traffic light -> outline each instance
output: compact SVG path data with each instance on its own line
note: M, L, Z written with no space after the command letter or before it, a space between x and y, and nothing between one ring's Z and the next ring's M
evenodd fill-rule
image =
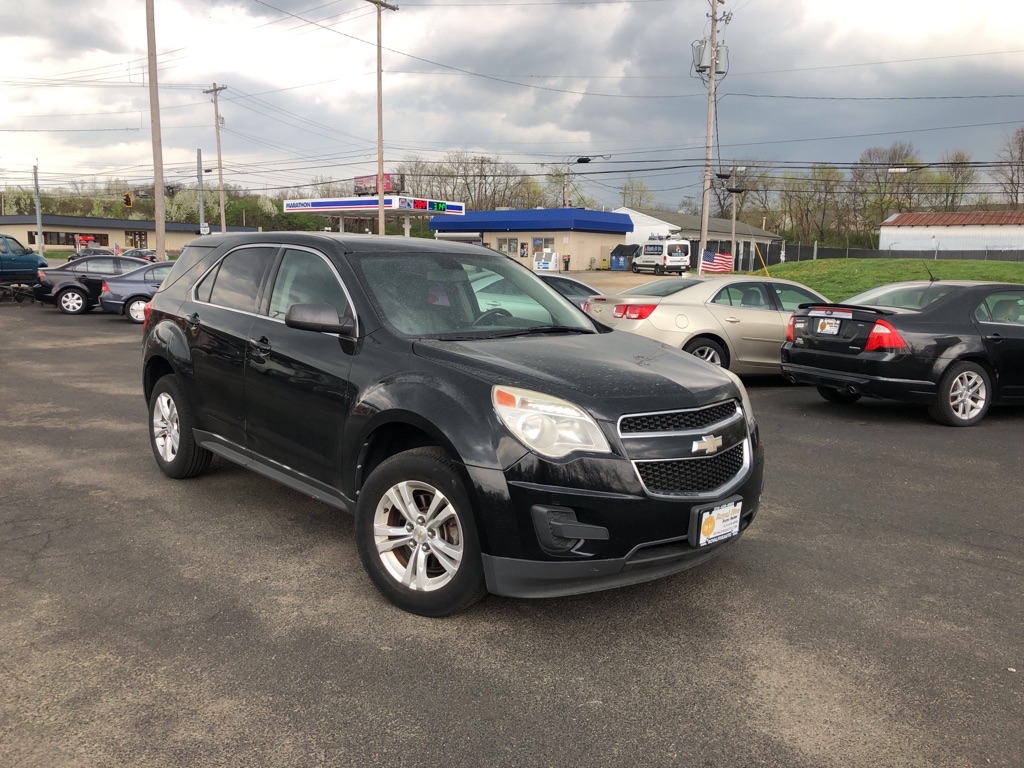
M132 208L132 198L131 193L126 192L123 197L123 203L124 207L129 209Z

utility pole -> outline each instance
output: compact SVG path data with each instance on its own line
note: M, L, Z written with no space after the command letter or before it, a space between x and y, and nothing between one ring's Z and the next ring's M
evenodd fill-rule
M714 129L715 99L715 77L718 64L717 37L718 5L725 0L711 0L710 65L708 69L708 100L707 107L706 140L701 219L700 241L698 259L698 276L702 270L703 255L707 247L708 238L710 193L712 172L712 153Z
M40 256L44 256L44 248L42 224L41 202L38 175L38 165L33 165L34 192L34 196L36 212L37 236L37 242Z
M384 190L383 118L382 85L382 10L386 9L395 11L399 10L397 6L392 5L382 0L366 0L377 7L377 108L378 148L378 166L376 188L378 203L378 235L385 235Z
M219 112L218 94L228 86L219 86L214 82L211 89L204 90L204 93L213 94L213 100L215 108L215 126L217 157L218 175L219 205L221 232L226 234L225 194L224 191L221 134L221 118Z
M153 156L154 162L154 200L155 210L154 214L156 259L166 261L165 228L166 212L162 157L162 145L158 90L154 0L146 0L146 11L149 89Z

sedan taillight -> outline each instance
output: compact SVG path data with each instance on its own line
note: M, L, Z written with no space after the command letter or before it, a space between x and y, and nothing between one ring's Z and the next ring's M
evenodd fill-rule
M618 318L623 318L631 320L645 319L650 316L658 304L622 304L616 305L613 309L613 317Z
M878 350L897 351L908 349L908 345L895 328L885 320L879 319L874 324L868 336L864 350L865 352Z
M788 322L786 332L786 342L795 342L795 315L791 315Z
M110 291L108 284L104 281L102 281L101 286L101 292L109 293Z
M144 304L144 320L143 322L145 330L149 330L148 329L152 307L152 299Z

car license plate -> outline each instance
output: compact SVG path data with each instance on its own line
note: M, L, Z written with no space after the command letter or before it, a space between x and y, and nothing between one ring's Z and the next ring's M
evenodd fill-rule
M840 318L819 318L817 322L816 330L819 335L837 335L839 331L841 322Z
M692 523L695 528L696 535L690 537L691 545L702 547L710 545L734 536L738 534L742 510L742 500L735 499L713 507L696 508L692 517Z

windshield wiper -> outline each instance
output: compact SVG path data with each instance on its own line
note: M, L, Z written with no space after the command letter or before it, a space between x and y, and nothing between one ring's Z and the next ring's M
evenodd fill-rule
M490 334L488 338L505 338L521 336L551 334L559 333L590 334L597 333L592 329L569 326L553 325L544 325Z

